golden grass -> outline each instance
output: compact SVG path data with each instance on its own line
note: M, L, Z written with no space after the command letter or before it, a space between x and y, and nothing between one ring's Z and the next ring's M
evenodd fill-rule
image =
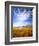
M32 28L30 27L26 27L20 28L14 27L11 33L12 37L28 37L32 36Z

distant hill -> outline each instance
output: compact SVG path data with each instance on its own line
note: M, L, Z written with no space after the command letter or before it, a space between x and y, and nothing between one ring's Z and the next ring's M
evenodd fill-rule
M19 28L22 27L20 28L27 27L25 28L29 27L27 28L32 27L32 25L29 25L25 26L20 26L16 28Z

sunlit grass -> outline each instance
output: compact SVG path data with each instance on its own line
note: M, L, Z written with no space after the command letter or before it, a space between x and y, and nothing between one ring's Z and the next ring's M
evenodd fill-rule
M13 38L14 37L31 37L32 35L32 27L14 27L11 34Z

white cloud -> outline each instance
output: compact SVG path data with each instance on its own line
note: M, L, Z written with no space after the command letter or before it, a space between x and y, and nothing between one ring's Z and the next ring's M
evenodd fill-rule
M29 18L30 14L31 13L23 13L25 12L18 14L17 17L18 15L17 19L21 21L27 20Z
M12 25L16 27L21 26L25 26L31 23L27 22L23 22L26 20L30 17L30 13L28 11L27 13L25 9L22 13L17 14L17 20L19 20Z

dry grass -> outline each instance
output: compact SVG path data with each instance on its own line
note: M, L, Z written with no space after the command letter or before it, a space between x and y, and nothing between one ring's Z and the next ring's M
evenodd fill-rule
M32 36L32 28L30 27L24 27L20 28L14 27L11 34L13 38L14 37L28 37Z

